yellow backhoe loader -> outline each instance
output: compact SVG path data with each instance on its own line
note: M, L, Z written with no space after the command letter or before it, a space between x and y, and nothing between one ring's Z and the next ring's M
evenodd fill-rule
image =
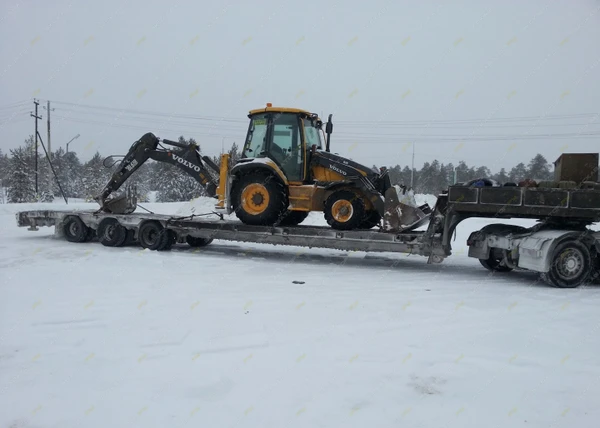
M426 223L432 211L427 204L419 206L409 198L405 186L392 186L387 168L370 168L330 152L330 143L333 126L331 114L325 124L317 115L301 109L276 107L268 103L266 107L250 111L248 116L250 121L241 157L230 169L228 154L221 155L221 165L217 166L208 156L201 156L198 146L160 139L150 132L136 141L120 163L116 171L97 199L103 211L121 214L133 212L138 204L133 191L115 197L113 193L148 159L170 163L178 167L196 179L206 190L209 195L217 199L216 208L236 215L244 224L262 226L294 226L300 224L311 211L322 211L328 224L337 230L369 229L378 225L387 230L408 231ZM172 146L167 149L161 143Z

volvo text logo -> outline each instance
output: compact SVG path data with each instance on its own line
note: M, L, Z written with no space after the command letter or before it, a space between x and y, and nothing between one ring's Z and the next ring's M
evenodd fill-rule
M188 161L182 158L175 154L172 155L172 156L174 160L181 164L185 165L187 167L192 169L197 172L201 172L201 168L199 166L195 165Z

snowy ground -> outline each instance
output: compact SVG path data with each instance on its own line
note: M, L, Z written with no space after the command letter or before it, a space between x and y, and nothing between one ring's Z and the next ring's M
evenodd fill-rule
M16 227L14 213L41 205L0 205L0 427L232 427L579 427L599 426L600 287L565 290L545 287L533 273L490 274L466 254L465 240L469 233L487 223L483 220L468 220L458 227L454 254L441 265L427 265L425 258L404 255L356 253L218 242L198 251L181 246L165 254L132 247L111 249L97 243L71 244L53 237L53 227L31 232ZM211 209L203 199L193 204L146 204L156 212L181 214ZM323 223L319 214L311 214L310 223ZM95 208L94 204L73 204L69 208Z

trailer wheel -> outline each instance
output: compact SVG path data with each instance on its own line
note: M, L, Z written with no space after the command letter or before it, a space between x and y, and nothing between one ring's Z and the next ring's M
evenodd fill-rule
M172 243L173 235L158 222L154 221L147 221L139 228L138 240L141 246L147 249L159 251L168 249Z
M591 252L585 244L576 240L569 240L558 245L555 249L552 258L549 271L541 276L550 285L562 288L574 288L587 282L592 273L593 267Z
M114 218L108 218L101 221L98 227L97 232L98 239L102 245L110 247L121 247L125 242L128 234L127 229L123 226Z
M203 247L208 245L214 240L209 238L204 238L189 236L189 234L186 238L186 241L190 247L195 247L193 248L199 247Z
M85 242L88 240L89 229L78 216L69 216L64 222L63 231L66 239L70 242L80 243Z

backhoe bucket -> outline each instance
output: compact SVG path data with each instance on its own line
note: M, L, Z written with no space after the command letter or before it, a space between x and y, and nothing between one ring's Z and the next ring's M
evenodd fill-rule
M418 206L411 192L407 192L396 187L390 187L385 194L384 217L383 219L384 229L389 231L404 232L413 230L427 223L430 217L432 211L428 204ZM403 194L399 194L401 190Z
M100 202L101 208L104 212L118 214L128 214L132 213L136 210L137 206L137 193L134 188L128 187L126 191L120 195L113 197L111 197L103 202Z

